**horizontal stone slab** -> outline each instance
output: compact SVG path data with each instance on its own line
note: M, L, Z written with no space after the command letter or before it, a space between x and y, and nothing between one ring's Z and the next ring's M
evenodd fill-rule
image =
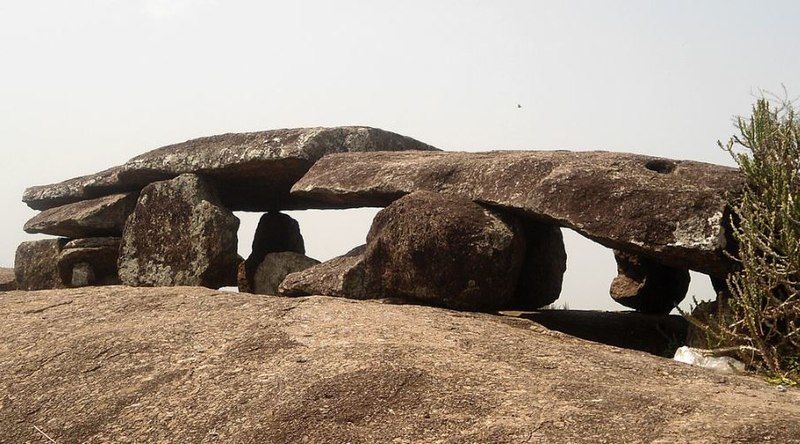
M124 194L116 194L69 204L46 210L33 217L24 225L24 230L29 233L41 233L70 238L86 238L106 236L121 236L125 222L135 207L137 199L137 193L126 193Z
M266 211L272 209L293 208L293 204L289 199L289 189L320 157L331 153L353 151L437 150L435 148L411 138L390 132L368 127L336 127L332 128L313 128L283 129L246 133L232 133L195 139L159 148L136 157L122 165L99 173L68 180L60 183L28 188L23 195L23 200L31 208L41 210L115 193L139 190L149 183L170 179L185 173L199 173L214 183L225 206L232 210Z
M699 162L675 160L632 154L597 151L585 152L555 151L495 151L478 153L452 152L347 153L329 155L316 163L292 189L292 196L302 200L306 208L349 208L367 206L385 206L404 195L420 189L458 195L538 221L570 228L610 248L651 256L666 265L714 274L725 273L732 265L723 252L727 243L724 223L727 212L726 193L740 191L744 183L737 169Z

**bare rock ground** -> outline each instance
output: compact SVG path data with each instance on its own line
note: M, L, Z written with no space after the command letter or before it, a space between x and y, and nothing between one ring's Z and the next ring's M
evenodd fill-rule
M43 433L59 443L98 442L493 442L593 442L800 442L800 390L781 392L754 377L720 375L642 353L589 342L547 329L529 320L408 305L396 305L322 297L284 298L220 292L201 288L131 288L119 286L0 294L0 442L48 442Z

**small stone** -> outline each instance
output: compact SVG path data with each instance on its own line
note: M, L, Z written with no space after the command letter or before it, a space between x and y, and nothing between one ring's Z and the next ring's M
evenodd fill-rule
M625 306L644 313L659 314L667 314L684 299L688 290L690 279L688 270L675 268L663 265L647 257L616 251L614 255L618 266L618 275L611 284L610 293L615 301Z
M279 287L278 291L280 295L285 296L323 295L356 299L368 299L370 295L369 286L365 280L363 262L366 245L361 245L343 255L301 271L287 275Z
M299 253L291 252L268 253L257 269L254 277L253 286L253 294L277 295L280 284L291 273L301 271L320 263L316 260Z
M0 267L0 291L13 291L18 289L14 269L10 268Z
M74 265L72 268L71 287L84 287L93 285L96 280L95 274L91 264L85 262L81 262Z
M117 266L121 239L113 237L106 237L102 238L89 238L72 240L66 244L59 257L58 268L62 281L74 287L92 285L116 285L120 283ZM75 268L81 263L92 270L92 279L75 279ZM76 282L82 284L77 286Z

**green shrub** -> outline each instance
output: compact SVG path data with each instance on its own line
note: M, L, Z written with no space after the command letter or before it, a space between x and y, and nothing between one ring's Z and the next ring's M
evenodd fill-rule
M746 180L744 192L731 200L731 231L737 247L733 256L740 267L727 278L729 297L718 305L717 312L703 323L711 348L735 354L752 369L770 374L774 379L786 382L800 382L800 122L791 102L784 100L779 107L773 106L763 97L755 103L750 117L737 119L736 124L739 134L720 146L732 155Z

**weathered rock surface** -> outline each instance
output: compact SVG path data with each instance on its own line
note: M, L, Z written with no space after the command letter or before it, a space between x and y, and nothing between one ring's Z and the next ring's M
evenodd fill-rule
M59 257L58 264L58 270L62 281L73 287L92 285L118 285L120 282L117 268L121 239L116 237L77 239L69 242L65 245Z
M36 290L65 288L57 267L58 260L66 240L62 239L44 239L46 240L29 241L21 243L16 250L15 261L15 275L18 288L25 290Z
M617 263L618 275L611 284L610 293L615 301L627 307L646 313L668 313L680 302L685 298L690 281L690 276L688 270L675 268L662 265L646 257L615 251L614 256Z
M33 209L47 209L73 202L120 192L138 190L152 182L170 179L185 173L200 173L215 184L226 207L233 210L262 211L303 206L287 197L293 183L301 177L316 160L329 153L351 151L435 150L435 148L408 137L370 127L337 127L332 128L314 128L282 129L248 133L233 133L195 139L156 149L136 157L122 165L105 171L55 184L27 188L22 199Z
M128 220L123 234L118 265L120 278L124 284L134 286L175 286L184 285L217 288L235 283L238 263L237 242L238 218L222 206L213 187L202 178L193 174L185 174L171 180L154 183L143 189L135 210Z
M86 262L79 262L72 267L69 287L81 287L92 286L98 281L92 265Z
M550 225L530 222L525 224L525 237L526 241L525 256L520 273L520 277L515 294L509 305L510 308L520 310L533 310L547 305L557 300L561 292L567 257L560 227Z
M382 296L400 298L459 309L486 310L504 307L515 292L525 250L525 240L520 226L513 218L505 218L467 199L428 192L415 192L396 201L376 214L368 234L364 263L365 275L368 281L379 283Z
M0 291L10 291L17 290L18 286L16 281L15 272L13 268L0 267Z
M320 263L319 261L299 253L291 252L268 253L256 270L253 282L253 293L257 294L278 295L278 288L287 275L307 269Z
M126 194L117 194L65 205L47 210L35 216L25 224L24 230L29 233L41 233L72 238L83 238L109 236L120 236L127 218L134 209L137 199L137 193L128 193Z
M318 295L341 297L356 299L367 299L371 298L369 286L365 279L363 262L366 244L355 248L343 255L301 271L289 274L280 285L278 290L279 294L286 296L295 296Z
M303 238L297 221L288 215L280 212L270 212L263 215L260 219L253 240L251 253L244 264L244 269L239 273L243 275L238 278L240 291L249 292L254 288L253 283L256 271L259 266L264 260L265 256L270 253L285 252L293 252L305 255L305 247Z
M47 442L37 428L59 443L144 442L331 443L424 442L518 443L613 442L722 442L795 443L800 441L800 390L781 392L757 378L722 375L641 353L589 342L545 329L532 321L482 314L459 313L414 305L392 305L335 298L263 298L196 288L145 288L101 287L31 293L10 291L0 298L0 443Z
M421 189L466 197L482 203L513 211L532 220L552 223L572 229L608 247L651 256L668 265L714 274L732 267L723 252L726 245L724 223L726 212L725 192L741 190L743 182L737 169L696 162L665 159L631 154L604 152L530 151L465 153L458 152L346 153L329 155L316 164L293 188L293 195L316 207L348 208L362 206L384 206L403 195Z

